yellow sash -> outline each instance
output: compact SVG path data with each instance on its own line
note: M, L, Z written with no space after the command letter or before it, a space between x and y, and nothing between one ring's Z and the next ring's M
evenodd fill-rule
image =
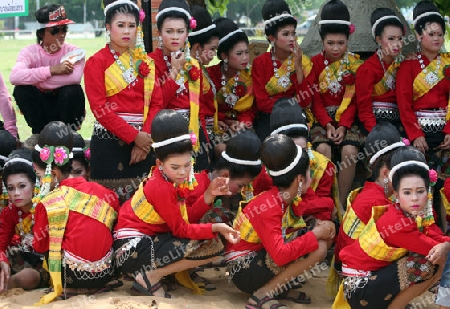
M442 203L446 212L446 215L450 215L450 203L447 199L444 193L444 188L441 188L440 192Z
M201 65L203 76L204 76L203 81L203 94L207 93L211 90L212 86L210 82L210 80L209 75L206 69L203 65ZM214 92L214 104L215 112L213 117L214 121L213 129L215 133L219 133L220 132L218 124L218 106L216 98L216 94Z
M372 216L360 235L359 240L360 245L364 252L374 259L382 261L391 262L395 261L399 259L407 254L408 250L401 248L397 248L388 246L384 241L380 233L377 229L376 225L376 221L386 212L389 206L387 205L385 206L376 206L372 208Z
M144 182L141 182L140 186L133 196L131 202L131 206L133 210L137 217L138 217L143 221L148 224L164 224L165 222L160 216L154 208L148 201L145 195L143 190ZM180 201L180 211L183 218L186 223L189 223L188 215L186 207L186 203L184 201Z
M280 82L280 78L284 76L289 72L289 76L290 76L296 71L291 59L291 65L287 65L290 59L289 58L284 61L280 67L277 72L279 77L273 75L265 87L266 92L271 96L279 93L286 92L293 85L289 77L289 84L286 88L282 87ZM305 79L308 76L312 69L313 64L308 56L304 55L302 57L302 68Z
M36 305L48 304L61 294L63 290L62 284L61 271L62 248L61 247L69 214L69 210L74 211L94 219L103 224L111 230L118 215L111 206L103 200L94 195L90 195L76 190L70 187L63 186L56 189L43 198L41 202L46 209L49 225L49 247L48 266L54 291L42 297Z
M347 209L344 215L343 222L343 230L346 235L353 239L358 239L361 233L365 226L365 225L359 218L354 211L352 205L357 195L362 191L362 186L350 192L347 198Z
M15 233L16 235L20 235L20 233L22 230L24 234L32 234L32 226L33 222L32 221L32 217L31 212L29 215L20 222L15 225Z
M380 96L386 93L391 90L388 86L387 88L387 82L389 78L393 78L393 79L395 83L396 74L401 62L398 62L394 61L390 65L381 79L378 83L374 85L374 90L373 88L372 96Z
M245 86L246 92L244 96L240 97L232 109L238 112L242 112L247 110L251 108L254 100L252 79L251 74L251 69L241 70L238 77L237 86ZM225 100L224 91L225 87L225 93L232 94L233 92L235 81L235 77L231 77L227 82L227 83L218 90L216 95L218 104L226 104Z
M355 92L355 84L350 85L346 85L345 90L342 101L336 113L335 120L338 121L350 104L354 96ZM359 67L363 62L363 61L359 59L359 55L350 53L348 53L348 62L345 62L342 69L345 71L350 71L353 75ZM328 89L329 83L326 78L327 70L324 69L319 76L319 81L320 85L321 93L325 93ZM335 76L337 79L341 65L340 59L327 66Z
M130 52L133 56L133 60L132 63L137 65L134 68L134 75L138 78L143 78L144 84L144 106L143 115L144 119L143 122L145 122L148 114L151 98L155 83L155 75L156 71L154 62L152 58L140 56L139 58L135 58L139 53L132 51L127 51L120 55L119 59L122 63L123 66L127 71L130 67ZM105 80L106 96L110 97L119 93L129 86L129 85L122 76L122 70L115 60L105 71ZM148 66L150 71L149 75L145 77L138 76L139 70L139 66L141 62L145 62Z

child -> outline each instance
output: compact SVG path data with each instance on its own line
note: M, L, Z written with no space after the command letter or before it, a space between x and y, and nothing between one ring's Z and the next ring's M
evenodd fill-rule
M447 254L450 250L450 238L444 235L434 222L430 189L430 181L436 181L436 171L430 171L423 154L413 147L404 147L397 150L392 157L391 162L392 168L389 174L396 200L393 204L372 208L372 216L360 235L357 241L341 250L340 255L342 262L342 271L345 278L341 287L348 303L352 309L359 308L371 309L396 308L405 308L411 300L425 292L440 278ZM343 295L339 293L336 301Z
M32 201L35 192L36 178L32 164L32 154L30 150L26 149L20 149L12 152L10 158L5 165L3 171L3 182L7 190L9 197L9 205L0 213L0 293L12 288L22 288L26 290L45 287L49 285L49 273L42 267L43 256L35 252L32 247L32 240L33 238L32 229L34 222L34 209L35 205Z
M209 263L216 259L223 249L223 245L217 234L221 234L232 243L239 241L240 234L224 223L198 223L208 210L217 195L229 194L226 178L215 178L204 193L191 207L186 207L186 199L197 184L193 175L191 154L196 137L189 133L188 124L182 115L172 110L162 110L155 118L152 124L153 145L157 159L157 167L153 168L149 176L141 184L134 196L122 206L114 234L117 265L126 273L134 277L135 281L132 288L133 293L170 297L164 290L160 281L165 276Z
M2 184L2 192L0 196L0 211L8 205L8 193L2 179L2 170L4 165L8 159L8 157L12 151L16 149L17 145L16 140L12 134L8 131L4 130L0 130L0 180Z
M33 158L37 172L42 180L40 202L36 205L35 217L33 247L39 253L48 254L47 259L53 287L53 291L42 298L38 304L47 304L63 293L62 297L67 298L78 294L77 288L89 289L89 293L102 291L108 282L113 278L114 270L112 245L113 240L111 231L116 219L119 206L117 195L112 191L94 182L88 182L82 177L70 178L71 165L70 160L73 141L72 133L63 122L51 122L41 131ZM95 236L94 241L86 235Z
M77 134L78 133L73 133L73 137L74 147L72 151L73 155L71 166L72 164L71 177L83 177L87 180L89 180L90 168L90 148L86 148L85 142L81 135Z
M312 110L316 121L311 128L312 144L316 150L332 160L332 152L340 147L340 168L338 176L340 205L345 205L346 198L351 188L355 174L356 164L351 158L357 156L359 147L364 142L364 137L356 119L356 103L354 98L355 90L355 73L362 62L357 55L347 52L347 47L349 36L354 30L354 25L351 24L349 12L345 4L339 0L332 0L323 5L319 30L324 47L324 52L312 57L313 68L308 78L310 85L320 85L320 91L314 91Z
M276 134L267 138L264 142L261 149L261 159L273 181L274 186L269 190L259 195L252 200L244 208L239 210L233 225L243 236L240 244L229 244L226 249L227 268L232 280L241 291L251 294L246 309L259 309L268 306L275 308L286 307L278 302L273 298L292 300L297 303L310 303L311 301L304 293L291 290L292 284L291 280L316 263L322 261L327 251L327 243L331 242L335 234L334 224L329 221L317 221L315 227L307 227L301 216L301 208L298 204L300 195L309 188L309 159L307 154L288 137L280 134ZM290 215L293 211L297 217L296 225L291 225ZM278 285L286 286L286 291L279 291Z

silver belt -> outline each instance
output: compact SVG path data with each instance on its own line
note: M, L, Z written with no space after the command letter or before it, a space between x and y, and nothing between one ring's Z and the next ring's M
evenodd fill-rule
M116 135L115 135L109 131L102 125L97 121L94 121L93 135L97 136L97 138L102 139L120 140L119 139ZM130 123L128 124L136 129L136 130L141 131L143 127L142 123Z
M386 102L372 102L372 107L374 115L377 119L397 120L401 119L400 118L399 112L397 104Z
M418 121L423 131L427 133L437 133L443 130L446 123L446 114L445 110L422 110L415 112Z

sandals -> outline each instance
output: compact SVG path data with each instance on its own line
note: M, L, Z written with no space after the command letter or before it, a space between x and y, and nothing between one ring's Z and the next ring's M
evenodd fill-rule
M202 288L206 290L207 291L211 291L216 290L216 288L210 281L203 277L202 277L195 272L191 272L190 275L191 279Z
M149 296L155 296L154 293L160 289L162 288L164 290L162 283L160 281L153 285L152 286L149 280L145 274L143 274L143 277L144 281L149 288L146 288L140 284L136 281L133 284L131 290L132 294L135 294ZM170 294L164 291L164 297L167 298L171 298Z
M293 297L289 296L289 292L293 290L289 290L281 293L275 297L278 300L283 300L292 301L298 304L309 304L311 303L311 299L306 293L299 291L295 291L299 293L298 296L299 297Z
M270 296L266 296L260 299L253 295L249 297L257 304L246 304L245 307L247 309L262 309L262 306L266 303L273 300L275 299L268 297ZM277 304L272 304L270 307L270 309L286 308L288 308L285 304L279 303L275 303Z

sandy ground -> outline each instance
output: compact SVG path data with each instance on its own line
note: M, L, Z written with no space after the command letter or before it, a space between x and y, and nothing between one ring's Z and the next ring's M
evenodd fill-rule
M124 281L124 285L114 291L90 296L79 296L73 297L67 300L58 300L41 308L61 309L65 308L78 309L87 308L92 309L177 309L182 308L203 309L201 308L216 309L221 308L232 309L236 308L243 309L247 300L247 295L239 291L233 284L229 284L225 274L224 268L211 268L199 273L217 286L215 291L207 292L201 296L192 294L191 291L179 286L175 291L171 291L172 298L170 299L140 296L130 296L129 291L132 281ZM326 295L326 281L327 273L323 272L309 279L302 289L312 298L312 303L308 305L296 304L292 302L285 302L290 308L307 309L326 309L331 308L333 299ZM22 309L40 308L32 306L43 294L45 290L38 290L26 292L21 289L13 289L0 296L0 309ZM420 298L415 299L412 304L414 309L436 309L439 307L431 303L432 295L429 292ZM157 306L151 304L153 300L156 300Z

